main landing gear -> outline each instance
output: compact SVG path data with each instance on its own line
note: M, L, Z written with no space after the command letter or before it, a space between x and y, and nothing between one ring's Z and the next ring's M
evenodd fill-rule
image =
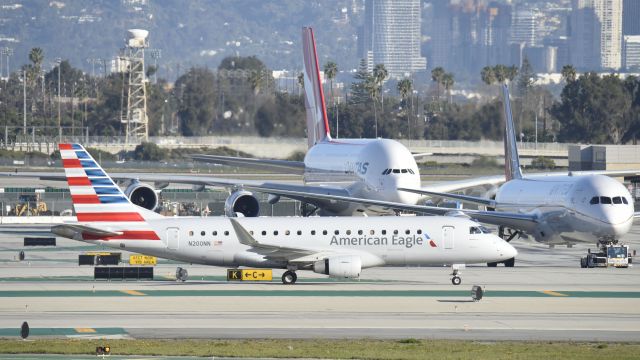
M297 280L297 276L295 272L296 271L288 270L284 272L282 276L282 283L285 285L294 285Z

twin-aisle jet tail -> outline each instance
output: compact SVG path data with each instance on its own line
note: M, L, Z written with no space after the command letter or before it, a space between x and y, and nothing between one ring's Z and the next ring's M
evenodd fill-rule
M304 64L304 84L307 130L308 147L310 148L319 142L331 139L330 136L328 120L322 83L320 76L320 71L316 48L315 38L312 29L308 27L304 27L302 31Z
M132 204L119 187L103 170L86 150L79 144L58 144L75 212L79 225L60 225L57 229L57 233L74 234L73 238L81 240L160 240L158 234L152 230L147 221L154 218L159 218L163 216Z
M521 170L517 146L517 142L513 120L508 85L504 84L503 87L503 107L505 119L504 149L505 151L505 176L507 182L513 179L521 179L523 176Z

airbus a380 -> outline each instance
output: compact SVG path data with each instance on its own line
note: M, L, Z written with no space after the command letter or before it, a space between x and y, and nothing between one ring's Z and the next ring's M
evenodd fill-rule
M132 204L120 189L80 144L59 144L60 152L78 222L52 226L52 232L63 237L155 256L198 264L236 267L241 266L287 269L282 276L283 284L294 284L297 278L295 270L308 270L338 278L358 278L362 269L379 266L445 265L499 261L514 257L518 252L505 241L487 231L479 224L466 218L454 217L376 217L366 218L338 217L286 218L166 217ZM452 283L457 286L462 281L455 266Z

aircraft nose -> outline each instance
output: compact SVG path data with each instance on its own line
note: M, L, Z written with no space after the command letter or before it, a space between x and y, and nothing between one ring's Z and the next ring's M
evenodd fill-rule
M611 206L605 210L602 216L602 220L606 225L609 235L613 236L618 237L622 236L628 233L632 224L633 216L633 211L621 211L617 208Z
M510 244L505 241L503 241L503 246L502 253L505 257L507 259L515 258L518 254L518 251Z

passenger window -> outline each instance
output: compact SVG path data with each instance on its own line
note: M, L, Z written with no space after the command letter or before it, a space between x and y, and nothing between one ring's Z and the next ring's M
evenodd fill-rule
M622 204L622 200L621 197L617 196L612 198L613 202L613 204Z
M286 230L285 232L285 236L286 234L287 236L290 235L290 231L288 230Z
M262 235L265 236L266 236L266 231L262 231Z
M328 231L327 233L327 230L323 230L323 235L327 235Z
M622 197L622 200L624 204L628 204L628 202L626 198L627 197Z
M387 231L385 230L383 230L381 231L382 235L386 235Z
M599 197L595 196L597 197L593 197L590 201L590 204L598 204L599 202Z
M201 231L200 235L201 233L201 236L205 236L206 232L205 234L205 231Z
M251 234L249 235L254 235L254 231L252 230L248 232Z
M213 236L217 236L217 231L213 231L212 234Z
M335 235L339 235L339 230L335 230L334 233Z
M611 204L611 199L612 198L608 197L601 196L600 199L601 204Z
M374 230L370 230L369 234L370 232L370 235L374 235L375 233L375 231Z
M351 235L351 230L347 230L346 233L346 235Z
M410 234L410 230L406 229L408 230L405 230L405 234L408 235Z
M311 233L311 235L316 235L316 231L314 230L312 230Z
M363 234L363 230L358 230L358 235L362 235Z
M417 232L417 234L422 234L422 230L420 229L418 229Z
M398 230L394 230L393 233L394 235L398 235Z
M194 235L194 231L189 231L189 236L193 236Z
M224 234L226 236L230 235L229 234L229 231L225 231Z
M302 231L300 230L298 230L297 233L297 235L302 235Z
M393 169L393 173L396 174L396 173L400 173L400 170L398 169Z
M278 235L278 231L276 229L273 233L273 235Z

